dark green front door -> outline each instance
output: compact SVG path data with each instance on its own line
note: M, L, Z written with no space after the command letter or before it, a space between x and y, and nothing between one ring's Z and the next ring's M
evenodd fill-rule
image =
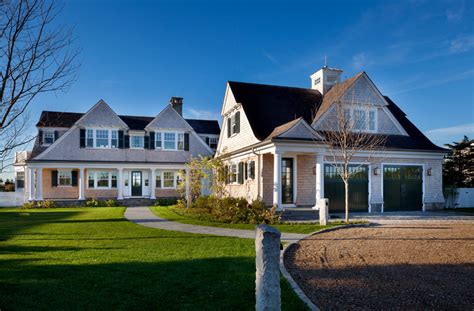
M132 179L131 188L131 195L134 196L142 196L142 172L140 171L132 171L131 174L131 181Z
M422 210L423 201L422 200L422 177L423 171L422 166L410 166L386 165L384 168L383 182L384 204L384 211L418 211Z
M368 212L368 167L364 165L363 166L355 165L350 165L349 170L351 173L351 177L349 180L349 212ZM329 199L329 212L344 212L345 208L345 188L342 180L337 172L335 167L329 164L325 164L324 169L324 197Z
M282 158L281 163L281 178L282 184L282 203L285 204L290 204L294 203L293 200L293 158Z

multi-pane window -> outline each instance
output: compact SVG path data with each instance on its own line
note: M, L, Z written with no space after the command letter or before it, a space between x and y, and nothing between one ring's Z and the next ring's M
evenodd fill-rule
M237 168L237 164L232 164L231 166L230 164L229 175L229 182L232 183L233 183L237 182L237 175L238 173Z
M182 133L178 133L178 137L177 148L179 150L184 150L184 134Z
M118 181L117 178L117 174L116 172L108 171L96 171L92 170L88 172L88 188L117 188Z
M155 148L157 149L161 149L162 147L162 133L160 132L156 132L155 135Z
M210 137L209 140L209 144L210 148L216 149L217 148L218 138L216 137Z
M160 173L156 175L156 188L161 188L162 186L162 182L161 175Z
M246 167L246 179L255 179L255 161L248 161Z
M366 119L366 112L363 110L354 110L354 128L357 130L364 130L367 128Z
M238 128L237 121L238 123L237 118L237 114L234 114L231 118L231 134L233 134L238 133L237 128Z
M369 130L371 131L375 131L375 111L369 111Z
M175 188L175 176L174 172L163 172L163 188Z
M109 146L109 131L107 130L96 130L96 138L95 147L98 148L108 148Z
M176 148L176 134L174 133L165 132L164 135L164 149L171 150L175 150Z
M94 174L93 172L89 172L88 175L88 188L94 188L95 186L94 178Z
M19 188L24 188L25 172L23 171L19 171L17 172L16 173L16 187Z
M144 148L144 136L135 135L131 135L133 136L130 136L130 144L131 148Z
M116 172L112 172L111 175L111 188L117 188L117 174Z
M54 143L54 132L52 131L45 131L44 134L43 143L46 144L50 144Z
M111 147L114 148L118 148L118 131L116 130L112 130L111 133Z
M87 137L86 146L92 148L93 146L94 140L94 136L93 129L87 129Z
M351 128L357 131L369 131L373 132L376 131L376 116L377 118L376 110L348 109L344 109L344 120L349 128Z
M108 188L109 186L109 173L107 172L97 172L96 175L97 183L97 187L100 188Z
M58 173L58 185L61 186L70 186L72 183L72 172L69 170L59 170Z

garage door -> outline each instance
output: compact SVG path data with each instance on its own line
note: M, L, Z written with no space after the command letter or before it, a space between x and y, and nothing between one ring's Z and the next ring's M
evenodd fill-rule
M384 204L384 211L418 211L422 210L422 177L423 171L422 166L408 166L386 165L384 168L383 182Z
M349 185L349 212L368 212L368 166L349 165L349 169L351 173ZM344 201L345 197L344 184L342 180L337 172L335 167L327 163L324 168L324 196L329 199L329 212L344 212Z

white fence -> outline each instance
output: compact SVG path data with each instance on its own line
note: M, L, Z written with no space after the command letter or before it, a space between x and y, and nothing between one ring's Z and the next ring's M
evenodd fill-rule
M453 189L453 191L449 191L446 196L446 207L451 208L470 208L474 207L474 188L456 188L458 189Z
M15 192L0 192L0 207L5 207L20 206L27 201L26 200L26 199L23 191L17 191Z

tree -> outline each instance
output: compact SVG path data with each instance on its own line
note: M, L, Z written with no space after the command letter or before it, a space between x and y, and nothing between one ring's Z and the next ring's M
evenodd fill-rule
M52 0L21 0L13 1L7 0L1 2L0 13L0 153L0 170L5 167L5 163L12 162L11 154L15 149L32 141L36 137L27 135L28 125L28 108L40 94L47 92L65 91L74 81L78 66L77 60L78 52L73 46L72 32L67 28L54 22L62 9Z
M386 135L370 132L371 128L375 130L375 114L373 115L373 105L368 102L362 103L357 100L353 90L352 96L341 94L335 97L339 99L328 110L318 127L319 132L326 147L329 154L331 164L344 183L345 193L344 203L345 209L345 221L349 222L349 181L353 175L358 173L361 166L369 164L373 159L375 153L383 150L387 139ZM357 162L358 164L354 166L350 166L351 162Z
M444 158L443 177L444 186L456 188L463 187L474 187L474 140L470 139L466 136L458 142L454 142L451 144L444 145L450 149L450 153Z

